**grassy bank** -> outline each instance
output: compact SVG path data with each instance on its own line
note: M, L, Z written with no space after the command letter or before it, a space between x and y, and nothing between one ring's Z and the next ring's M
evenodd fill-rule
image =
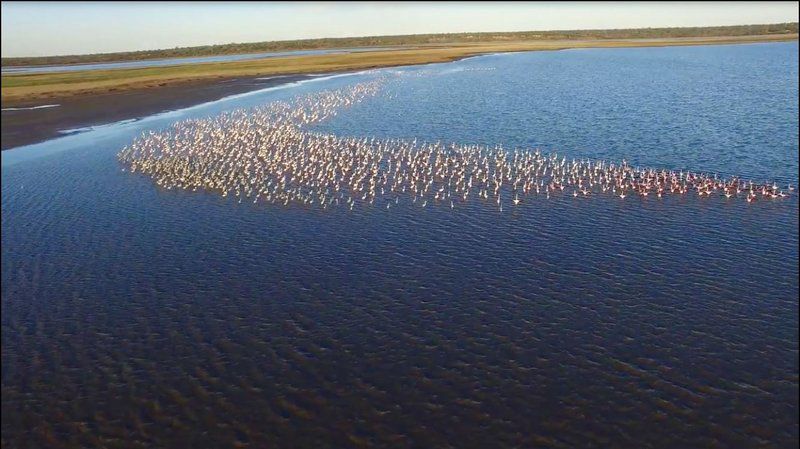
M168 85L192 81L229 79L238 77L330 72L450 61L474 55L497 52L552 50L571 48L605 48L719 44L797 40L798 34L788 34L749 36L722 36L686 38L579 40L547 40L504 42L460 43L447 46L421 47L410 49L354 53L286 57L221 63L212 63L165 67L31 74L11 74L2 76L2 98L4 106L96 93L103 93Z
M497 32L430 34L314 39L249 43L239 43L132 52L61 56L2 58L3 67L34 65L53 65L144 60L161 58L190 57L282 51L335 48L469 44L552 40L639 39L669 39L690 37L701 38L727 36L748 36L798 33L798 22L788 23L709 27L647 28L633 29L529 31L525 32Z

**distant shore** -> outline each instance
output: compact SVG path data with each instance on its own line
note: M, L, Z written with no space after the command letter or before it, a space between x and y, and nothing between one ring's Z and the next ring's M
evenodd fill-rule
M797 33L776 35L682 38L595 40L582 40L497 42L397 49L370 52L300 55L250 60L192 64L170 66L40 73L7 73L2 75L2 96L3 107L29 106L33 103L46 104L52 100L70 97L151 88L202 81L210 82L246 77L315 73L446 62L483 54L505 52L555 50L578 48L600 48L645 47L767 42L795 40L799 37Z
M693 38L563 41L519 42L476 45L458 45L445 48L425 48L359 53L276 58L260 60L135 69L66 72L28 75L2 75L2 150L40 142L63 135L58 131L97 125L127 119L142 117L167 110L182 108L236 94L306 79L312 74L343 72L366 69L453 61L482 54L519 51L556 50L572 48L605 48L704 45L789 41L798 39L798 34L781 35Z
M421 48L428 46L443 47L495 43L542 41L650 39L669 39L723 36L753 36L798 33L798 22L696 27L687 27L563 30L507 31L365 36L338 38L323 38L226 44L122 52L29 57L2 57L2 67L62 65L132 61L172 58L191 58L213 56L282 52L304 50L326 50L356 48L373 48L398 49L402 47Z

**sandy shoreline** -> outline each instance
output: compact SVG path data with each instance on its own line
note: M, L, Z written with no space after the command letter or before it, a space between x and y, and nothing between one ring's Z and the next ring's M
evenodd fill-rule
M165 111L183 108L237 94L311 78L316 75L342 73L368 69L456 61L461 59L499 52L538 51L550 51L571 48L621 48L598 41L586 46L574 41L554 48L533 48L490 47L448 56L443 60L399 61L376 61L370 64L344 68L316 70L314 75L306 73L285 73L233 76L170 81L144 86L112 88L102 91L73 95L55 95L25 99L3 99L2 128L0 149L5 150L48 140L63 135L59 131L105 124L123 120L139 118ZM703 39L694 38L665 40L655 39L629 40L624 47L647 47L693 45L718 45L769 42L778 42L797 39L797 34L789 36L772 36L763 40L758 36L745 36L733 38L715 37ZM285 58L283 64L293 58ZM304 57L309 60L319 57ZM226 63L230 66L238 63Z
M179 109L237 94L313 78L313 75L290 75L271 77L251 77L231 80L213 81L203 81L152 88L147 88L59 99L47 102L43 100L3 105L2 118L2 150L41 142L64 135L59 131L93 126L143 117L170 110ZM48 103L59 105L44 108Z

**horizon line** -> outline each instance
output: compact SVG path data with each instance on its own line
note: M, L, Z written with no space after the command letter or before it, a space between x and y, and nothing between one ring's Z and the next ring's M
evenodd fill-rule
M750 23L727 25L687 26L661 27L646 26L631 28L593 28L571 29L535 29L511 31L469 31L438 33L420 33L373 35L363 35L293 39L288 39L242 42L232 42L185 46L166 47L140 50L130 50L110 52L88 53L56 54L37 56L22 56L2 57L0 60L7 61L18 59L37 59L65 57L100 56L130 54L178 50L197 49L207 47L220 47L236 45L250 45L280 43L303 43L316 41L379 38L391 38L421 36L453 36L469 34L481 35L529 33L536 32L548 33L571 32L600 31L664 30L687 29L720 28L730 28L754 26L799 25L798 21L792 22ZM430 44L415 44L417 46Z

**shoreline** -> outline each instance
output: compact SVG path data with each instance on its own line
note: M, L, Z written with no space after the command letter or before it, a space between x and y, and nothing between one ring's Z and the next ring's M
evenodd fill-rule
M212 82L200 82L74 97L55 100L47 108L31 105L15 105L16 110L5 110L10 106L3 105L0 149L4 151L19 147L43 142L51 139L68 135L65 130L85 128L132 119L137 119L164 112L189 107L229 96L315 78L316 76L308 74L269 77L268 79L257 79L262 77L245 78Z
M333 37L194 46L165 49L134 50L107 53L60 55L3 57L3 66L36 66L104 63L182 58L212 57L230 55L291 52L302 51L377 48L393 49L404 47L444 46L467 45L504 42L571 40L668 39L737 36L764 36L797 33L798 22L781 22L764 24L643 28L503 31L461 32L349 37Z
M481 47L480 51L462 52L442 58L431 58L413 62L386 63L362 66L290 73L282 72L236 76L175 80L154 85L138 86L74 95L37 97L28 99L4 99L2 103L2 128L0 146L2 151L37 143L64 136L63 130L84 128L124 120L140 118L166 111L188 107L210 101L214 101L228 96L313 78L317 76L351 72L359 70L450 62L490 54L530 51L550 51L581 48L629 48L708 45L729 45L797 41L797 34L790 38L779 40L773 38L758 40L751 36L746 39L675 39L671 40L641 39L620 45L620 41L606 42L601 45L585 45L586 41L575 41L571 46L560 45L553 48L530 48L509 46L497 47ZM467 47L474 50L479 48Z
M32 74L2 74L2 90L0 94L4 107L21 105L46 100L53 100L71 97L158 87L202 81L216 81L247 77L336 72L454 61L470 56L502 52L559 50L574 48L618 48L705 45L797 41L798 33L778 35L658 39L595 40L527 41L429 47L419 47L413 49L268 58L255 60L189 64L174 66L38 73Z

